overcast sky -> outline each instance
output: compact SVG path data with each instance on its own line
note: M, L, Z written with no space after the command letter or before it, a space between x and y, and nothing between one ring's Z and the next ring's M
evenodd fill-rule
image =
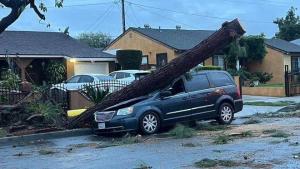
M300 7L300 0L128 0L126 3L126 11L127 27L142 27L147 23L153 28L175 28L176 25L181 25L182 29L191 29L214 30L219 29L221 25L224 21L239 18L246 30L248 35L264 33L269 37L273 37L278 28L272 22L275 18L285 16L288 10L291 6ZM108 34L114 38L121 34L121 7L118 0L113 1L107 0L64 0L64 8L60 9L54 8L54 0L42 0L48 2L48 11L46 15L47 20L40 22L36 15L33 13L32 9L27 8L17 22L10 26L8 30L45 31L58 31L59 28L63 29L68 26L70 27L70 32L72 36L76 36L80 33L85 32L102 32ZM5 16L10 10L3 8L0 11L0 17ZM51 24L50 28L46 27L47 23ZM298 9L297 14L300 13Z

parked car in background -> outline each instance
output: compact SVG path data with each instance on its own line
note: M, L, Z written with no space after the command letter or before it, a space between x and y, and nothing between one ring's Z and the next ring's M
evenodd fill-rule
M243 103L240 91L230 74L224 71L202 71L198 72L191 72L177 79L165 89L146 96L137 98L127 101L106 109L102 112L95 112L94 114L98 127L96 133L124 131L139 131L145 134L151 134L155 133L163 126L165 126L179 122L186 121L204 120L215 119L221 124L230 124L234 118L234 113L241 111L243 107Z
M83 74L81 75L76 75L74 76L62 83L54 85L53 86L51 89L69 90L76 90L81 89L84 85L93 84L99 84L106 81L116 80L112 77L107 75L99 74Z
M130 83L143 77L151 73L150 71L134 70L119 70L121 71L116 71L109 74L112 77L120 81L122 81Z

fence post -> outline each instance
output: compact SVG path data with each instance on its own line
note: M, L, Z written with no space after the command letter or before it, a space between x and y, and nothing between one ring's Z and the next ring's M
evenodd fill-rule
M290 88L289 73L289 69L288 65L285 65L285 93L287 97L290 97Z

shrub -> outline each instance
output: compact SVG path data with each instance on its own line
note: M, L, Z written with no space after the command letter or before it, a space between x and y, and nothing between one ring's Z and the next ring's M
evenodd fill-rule
M174 137L179 139L182 138L189 138L195 135L196 133L197 132L193 129L185 126L181 124L178 124L174 129L169 132L169 136L170 135Z
M48 82L52 84L57 83L59 83L63 81L64 79L65 81L66 75L66 69L65 64L61 61L50 61L47 65L46 69Z
M139 69L142 61L142 51L136 50L118 50L116 54L117 60L123 70L134 69Z
M33 102L29 104L29 105L25 107L25 111L29 113L40 114L45 118L45 122L52 125L60 126L62 123L62 119L63 111L60 106L52 103L53 102L47 101L45 102Z
M9 89L18 89L20 80L19 76L16 73L12 72L10 69L5 72L3 72L2 77L3 81L2 82L2 86Z
M256 79L260 81L259 82L264 84L269 81L273 78L273 75L271 73L263 72L256 72L255 71L254 76L258 78Z
M222 70L222 68L218 66L198 66L194 68L194 71L199 72L199 71L208 70Z
M104 90L100 88L102 87L90 85L84 85L84 89L81 92L91 100L89 101L91 101L96 104L100 103L105 97L109 92L109 90L108 89Z

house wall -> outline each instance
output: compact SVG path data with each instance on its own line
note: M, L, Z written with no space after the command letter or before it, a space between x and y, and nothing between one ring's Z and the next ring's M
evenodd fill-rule
M283 53L273 49L267 47L267 53L264 59L261 61L252 62L252 63L248 65L248 68L250 72L266 72L274 74L272 80L267 83L284 83L284 63L287 62L288 62L288 56L285 60L284 58L285 56Z
M168 62L175 58L176 56L174 49L166 47L166 46L157 41L151 39L141 34L131 30L126 33L126 34L109 46L108 50L117 49L121 49L125 50L128 49L141 50L143 53L143 55L148 55L148 64L156 64L156 54L161 53L167 53L168 61Z

